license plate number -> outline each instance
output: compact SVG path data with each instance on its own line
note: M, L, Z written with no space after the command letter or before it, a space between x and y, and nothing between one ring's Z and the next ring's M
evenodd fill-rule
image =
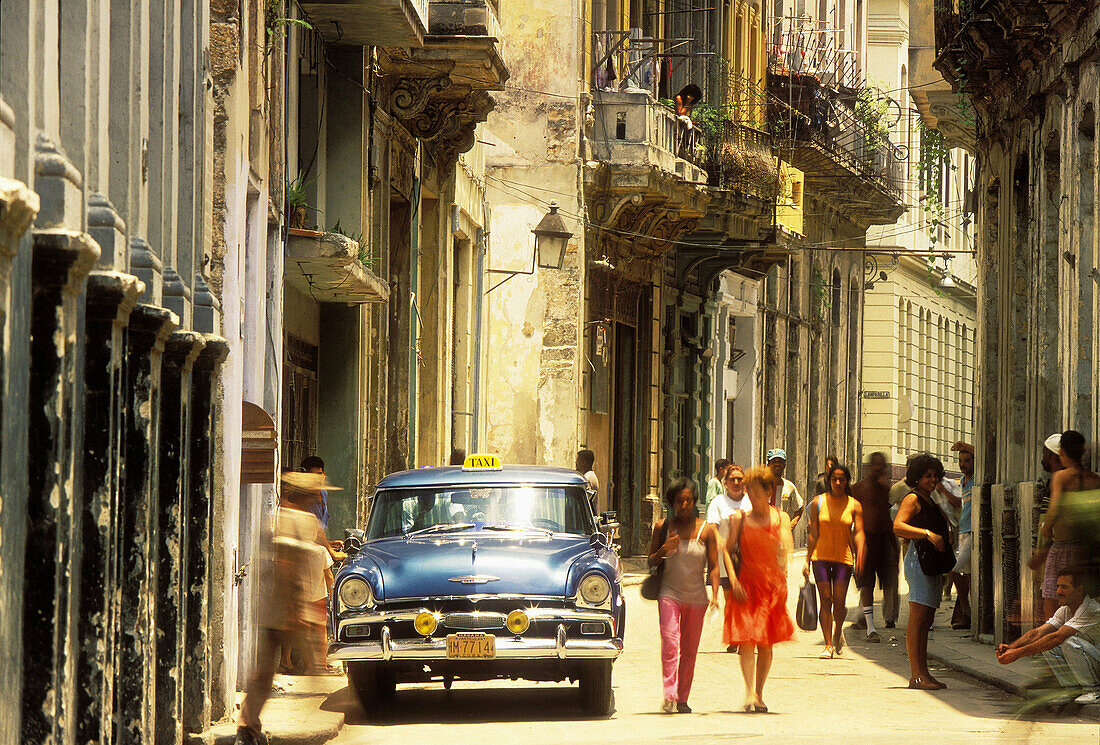
M447 636L447 657L451 659L495 659L495 636L487 634L453 634Z

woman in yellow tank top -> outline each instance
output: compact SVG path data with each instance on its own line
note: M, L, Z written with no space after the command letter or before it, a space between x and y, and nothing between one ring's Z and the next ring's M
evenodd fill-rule
M825 649L819 657L830 658L840 655L843 645L842 629L848 611L845 605L848 586L854 570L858 572L862 565L864 540L861 504L850 494L851 475L848 468L840 464L831 467L826 475L829 491L813 500L809 508L809 533L807 543L807 561L802 574L808 577L812 568L819 595L819 622L825 641Z

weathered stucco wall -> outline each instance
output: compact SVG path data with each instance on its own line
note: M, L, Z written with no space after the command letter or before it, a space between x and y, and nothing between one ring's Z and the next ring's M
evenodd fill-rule
M487 149L487 194L491 207L489 266L492 270L530 271L535 238L530 231L541 220L551 200L556 200L574 235L561 270L536 269L534 275L517 275L495 289L487 297L487 447L509 461L572 466L578 442L586 428L580 409L580 377L585 249L582 229L576 217L581 213L578 98L582 82L582 9L579 0L526 1L501 4L501 18L505 40L503 55L509 60L511 75L509 90L497 96L498 105L486 123L494 146ZM490 273L489 288L506 278L506 274Z

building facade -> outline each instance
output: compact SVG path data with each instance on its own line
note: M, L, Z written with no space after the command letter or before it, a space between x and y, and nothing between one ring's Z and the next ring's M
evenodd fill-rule
M5 2L0 35L0 220L3 227L2 492L0 514L0 683L6 692L0 710L3 743L78 742L180 742L185 731L200 731L228 705L212 681L221 641L215 629L224 578L214 548L220 511L215 438L223 414L218 393L228 348L210 288L212 232L208 198L212 153L206 125L212 112L208 95L208 20L204 3Z
M969 111L977 160L977 361L975 430L977 481L975 574L978 609L974 633L992 634L998 642L1016 637L1035 614L1035 586L1041 581L1027 567L1042 508L1038 495L1042 477L1039 458L1044 437L1071 428L1081 431L1091 443L1097 440L1097 335L1093 327L1097 312L1096 183L1097 169L1095 111L1100 102L1100 81L1089 61L1095 57L1100 8L1090 2L1060 5L934 6L935 67L955 90L954 121ZM948 120L950 111L936 114Z
M577 447L592 449L601 486L600 508L617 511L626 552L644 549L663 488L680 474L705 483L718 456L754 463L772 446L788 449L791 476L807 491L825 454L835 450L851 461L859 451L858 401L864 240L870 224L891 224L903 211L896 149L886 134L865 126L846 90L861 79L862 54L839 61L825 49L865 47L862 3L846 3L826 25L835 36L823 46L815 25L793 23L794 7L778 10L740 2L691 9L613 0L555 7L519 2L501 10L505 44L538 51L513 61L513 88L504 91L488 121L487 177L492 243L490 271L516 273L492 288L488 307L491 347L504 361L487 372L492 399L510 403L489 411L488 446L514 460L571 466ZM573 233L562 270L535 269L530 231L554 199ZM702 89L690 134L669 104L688 83Z
M867 5L855 0L810 7L797 3L777 4L769 23L768 105L779 159L792 167L798 176L801 210L795 215L802 224L796 250L788 261L772 270L762 279L761 306L760 450L781 447L787 452L787 476L806 498L811 495L827 454L849 464L858 461L861 425L860 406L864 292L864 258L871 227L891 225L907 210L903 185L904 151L893 141L884 110L884 96L868 79Z
M973 206L968 199L974 182L975 160L964 148L951 148L939 131L926 125L918 110L928 96L928 82L913 83L922 48L920 7L885 0L868 5L867 60L868 77L880 90L891 91L888 109L893 139L905 151L903 192L909 209L894 225L875 228L868 233L865 281L861 462L873 451L885 452L897 479L903 478L906 459L912 453L930 453L941 459L950 472L957 469L956 456L950 449L957 440L973 441L976 313Z

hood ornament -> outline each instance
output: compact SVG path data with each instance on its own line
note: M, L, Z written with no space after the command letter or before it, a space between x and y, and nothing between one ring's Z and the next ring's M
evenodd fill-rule
M501 578L495 576L485 575L465 575L467 576L452 577L447 581L461 583L465 585L484 584L495 581L500 581Z

